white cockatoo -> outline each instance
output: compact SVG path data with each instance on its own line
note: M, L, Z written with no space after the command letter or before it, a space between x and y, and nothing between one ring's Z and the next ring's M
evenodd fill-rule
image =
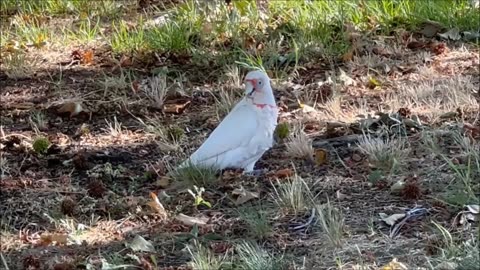
M274 131L277 125L278 111L268 75L261 71L256 70L248 73L245 78L245 95L241 101L235 105L235 106L198 149L185 161L179 167L184 167L187 163L211 167L221 170L227 168L244 168L243 173L254 174L254 165L268 149L272 148Z

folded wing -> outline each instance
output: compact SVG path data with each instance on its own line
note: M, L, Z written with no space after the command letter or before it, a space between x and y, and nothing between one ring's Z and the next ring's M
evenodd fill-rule
M204 143L191 155L190 160L193 164L199 164L212 165L216 164L222 167L239 162L254 153L247 153L249 144L257 131L259 124L256 113L248 103L242 101L238 104L234 108L224 119L210 135ZM237 161L231 159L238 159Z

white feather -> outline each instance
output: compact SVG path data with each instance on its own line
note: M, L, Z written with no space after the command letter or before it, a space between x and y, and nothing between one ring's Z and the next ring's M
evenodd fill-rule
M273 101L273 105L260 108L254 104L253 99L245 97L239 102L210 135L206 140L180 167L184 167L189 162L195 165L212 166L218 169L233 168L243 168L245 172L252 171L256 162L273 144L273 135L277 120L278 110L275 105L270 86L265 88L271 96L269 100Z

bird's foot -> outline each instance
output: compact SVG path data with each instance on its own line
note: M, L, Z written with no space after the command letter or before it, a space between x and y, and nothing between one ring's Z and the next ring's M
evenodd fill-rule
M256 169L258 170L254 170L247 172L244 171L242 174L246 176L260 177L261 176L267 172L267 170L265 169Z

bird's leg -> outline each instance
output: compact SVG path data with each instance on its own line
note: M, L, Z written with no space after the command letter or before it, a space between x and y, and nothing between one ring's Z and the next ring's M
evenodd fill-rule
M245 170L242 174L246 176L250 176L257 177L261 176L267 172L267 169L255 169L257 170L246 171Z

